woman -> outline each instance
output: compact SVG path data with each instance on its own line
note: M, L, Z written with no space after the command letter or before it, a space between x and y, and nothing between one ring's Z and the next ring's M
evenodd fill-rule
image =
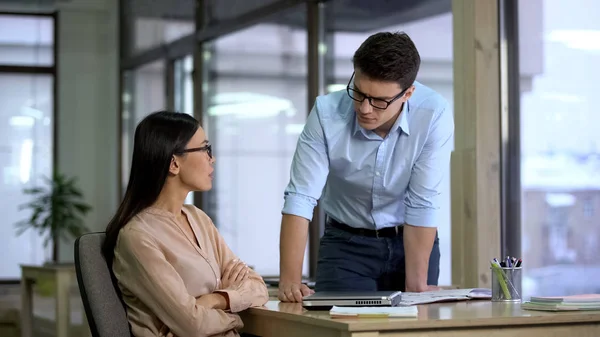
M116 214L107 227L103 252L114 273L123 297L134 336L176 336L185 337L208 336L239 336L236 330L244 325L236 313L252 306L261 306L268 301L268 293L262 278L240 261L227 246L209 217L203 211L183 203L190 191L207 191L212 188L213 160L211 146L198 122L188 114L160 111L147 116L136 128L131 173L125 196Z

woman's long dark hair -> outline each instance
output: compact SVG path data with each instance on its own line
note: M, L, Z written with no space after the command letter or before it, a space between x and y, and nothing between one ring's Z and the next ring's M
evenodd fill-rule
M150 206L156 201L166 181L173 155L182 151L199 128L199 122L188 114L164 111L158 111L147 116L139 123L135 131L133 155L129 180L125 195L116 213L106 228L106 238L102 248L103 253L107 262L111 268L114 255L114 250L120 230L136 215L141 211Z

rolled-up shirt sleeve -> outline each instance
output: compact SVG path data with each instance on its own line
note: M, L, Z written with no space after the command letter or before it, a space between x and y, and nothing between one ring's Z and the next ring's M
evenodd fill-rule
M140 231L125 228L119 235L115 251L114 272L121 286L125 288L151 310L156 316L163 323L177 336L209 336L223 333L236 328L241 328L243 324L238 316L218 309L207 308L197 304L197 299L188 293L185 284L177 272L167 260L153 238Z
M319 118L319 98L315 104L307 119L306 123L302 132L299 137L295 153L292 161L290 173L290 180L284 192L284 205L282 213L299 216L312 221L313 211L322 193L329 171L329 162L325 137L322 124Z
M444 180L448 178L450 163L450 157L453 146L454 122L452 112L446 103L433 118L424 146L413 167L407 191L404 199L405 209L405 223L415 226L424 227L438 227L441 215L443 199L448 191L444 190Z

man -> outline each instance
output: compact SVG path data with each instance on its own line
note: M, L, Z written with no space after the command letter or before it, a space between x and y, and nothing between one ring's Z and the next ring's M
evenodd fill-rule
M377 33L365 40L355 53L353 59L354 70L346 90L318 97L299 138L291 169L291 178L285 192L280 241L280 274L279 300L297 302L313 291L301 283L301 274L309 222L316 204L322 193L322 206L327 216L325 231L320 243L316 280L316 291L400 290L418 292L437 289L440 253L437 232L443 195L442 186L448 170L454 129L453 116L448 104L438 93L415 81L420 65L420 56L410 37L403 33Z

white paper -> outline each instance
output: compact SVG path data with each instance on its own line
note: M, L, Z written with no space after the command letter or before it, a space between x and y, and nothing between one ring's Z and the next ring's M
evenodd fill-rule
M386 315L389 317L417 317L418 313L418 309L416 306L398 307L342 307L334 306L330 311L330 315L343 316L357 316L382 315Z
M452 289L417 293L413 292L406 292L402 293L402 298L399 306L410 306L419 304L423 304L446 301L458 301L467 300L475 298L491 298L491 290L487 289L473 288L468 289Z

